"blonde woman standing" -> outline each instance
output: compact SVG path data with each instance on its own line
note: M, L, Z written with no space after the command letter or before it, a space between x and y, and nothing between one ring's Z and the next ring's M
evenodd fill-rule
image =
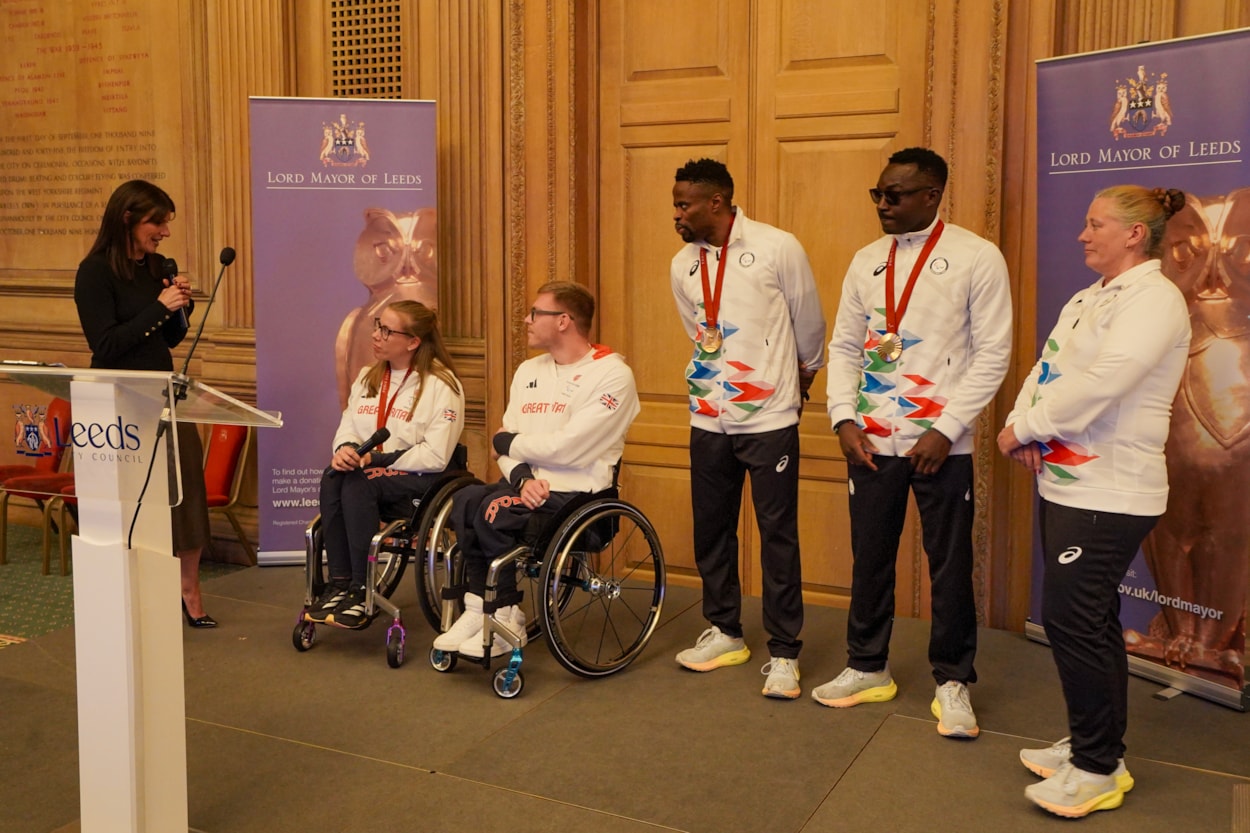
M1044 569L1042 616L1068 708L1069 736L1047 748L1021 750L1021 762L1046 780L1025 788L1028 799L1057 816L1076 817L1119 806L1134 783L1124 763L1127 716L1127 659L1120 622L1118 585L1146 536L1167 507L1168 487L1164 450L1171 408L1188 355L1190 324L1182 292L1160 272L1160 248L1166 221L1185 204L1181 191L1115 185L1098 193L1089 208L1080 240L1087 265L1100 277L1066 303L997 440L1001 451L1037 474Z

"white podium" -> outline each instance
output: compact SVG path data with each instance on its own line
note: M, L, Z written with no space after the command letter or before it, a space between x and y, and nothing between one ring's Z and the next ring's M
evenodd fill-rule
M95 370L2 363L0 376L71 401L73 425L70 431L80 532L73 539L74 599L82 833L163 833L188 830L183 640L179 563L172 551L170 507L181 501L181 482L170 483L166 454L176 452L176 421L281 427L281 415L264 412L180 375L160 372ZM158 425L167 424L158 441Z

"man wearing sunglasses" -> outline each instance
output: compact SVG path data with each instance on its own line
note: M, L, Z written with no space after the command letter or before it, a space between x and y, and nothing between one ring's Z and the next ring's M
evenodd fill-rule
M895 563L910 492L914 494L920 516L931 581L932 616L929 657L937 687L931 707L942 736L972 738L979 733L967 686L975 681L976 619L973 585L973 429L976 418L996 392L1007 370L1011 351L1012 313L1006 263L994 244L937 217L947 178L947 162L928 148L907 148L894 154L869 193L885 235L857 252L847 270L829 351L828 411L847 463L853 570L848 627L848 666L835 679L813 690L812 697L825 706L844 707L892 699L897 691L887 663L894 608Z
M815 372L822 366L826 325L809 262L801 244L792 234L751 219L733 203L733 181L724 164L710 159L692 160L677 171L673 194L675 229L686 244L671 261L670 279L682 324L694 347L686 372L691 418L690 461L695 560L703 583L703 613L709 624L694 646L679 653L676 660L686 668L699 672L746 663L751 655L742 635L737 530L745 475L750 472L753 504L760 531L763 622L769 636L763 695L792 700L801 694L798 665L803 609L797 515L800 411Z

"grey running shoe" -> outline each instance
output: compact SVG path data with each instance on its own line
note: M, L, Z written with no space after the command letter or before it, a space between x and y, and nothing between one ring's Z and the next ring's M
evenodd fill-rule
M938 720L937 731L945 737L966 738L976 738L979 734L979 728L971 705L967 685L961 682L951 680L936 688L934 698L931 704L931 712Z
M801 689L799 685L800 674L797 659L788 658L770 657L770 661L762 668L761 673L766 675L766 679L762 694L767 697L783 699L794 699L800 697Z
M750 652L741 637L736 638L726 635L717 626L712 626L703 632L693 648L682 650L676 658L681 665L691 670L702 672L713 670L717 668L744 664L749 660Z
M1103 775L1080 770L1069 762L1061 765L1050 778L1026 787L1025 796L1039 806L1056 815L1069 818L1079 818L1099 810L1111 810L1122 805L1124 794L1111 775Z
M1021 749L1020 759L1024 766L1035 774L1043 778L1049 778L1062 766L1071 761L1071 746L1069 737L1065 737L1048 747L1037 749ZM1112 774L1118 788L1125 793L1131 791L1135 782L1127 768L1124 759L1120 758L1116 769Z
M847 667L832 681L813 689L811 697L823 705L838 708L845 708L868 702L883 702L893 699L897 693L897 688L887 667L877 672L863 672Z

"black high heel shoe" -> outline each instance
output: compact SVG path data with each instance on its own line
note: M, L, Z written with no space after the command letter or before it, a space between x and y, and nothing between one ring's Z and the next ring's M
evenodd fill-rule
M210 616L206 614L199 617L192 617L188 610L184 600L182 603L182 609L188 625L193 628L214 628L218 626L217 621Z

